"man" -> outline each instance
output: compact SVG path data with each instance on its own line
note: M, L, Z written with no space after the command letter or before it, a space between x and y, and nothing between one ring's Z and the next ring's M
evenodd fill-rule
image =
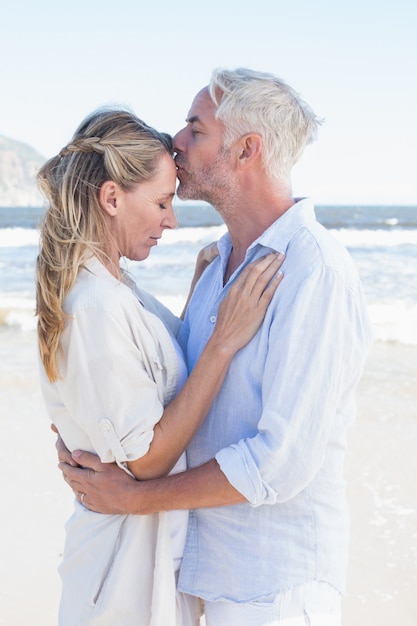
M340 625L340 595L344 592L347 563L348 525L343 476L346 433L355 416L355 392L371 337L361 287L353 263L345 249L315 220L312 201L292 198L290 177L292 167L316 133L319 121L311 110L287 84L271 75L243 69L214 71L210 85L198 93L188 115L187 126L175 136L180 198L206 200L220 212L229 230L218 244L220 254L204 273L193 294L180 335L191 370L214 327L218 305L245 264L270 251L285 251L284 280L268 310L262 327L252 341L236 355L212 409L188 449L188 472L139 484L113 466L103 465L86 453L75 453L72 458L91 471L61 464L66 479L88 508L102 512L145 514L162 510L192 509L178 588L204 599L207 626L259 626L281 624Z

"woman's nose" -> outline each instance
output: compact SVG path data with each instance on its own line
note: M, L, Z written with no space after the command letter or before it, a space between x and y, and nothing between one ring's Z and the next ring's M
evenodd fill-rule
M173 229L177 227L178 222L174 211L172 207L168 207L167 210L166 214L165 214L163 219L162 224L165 228Z

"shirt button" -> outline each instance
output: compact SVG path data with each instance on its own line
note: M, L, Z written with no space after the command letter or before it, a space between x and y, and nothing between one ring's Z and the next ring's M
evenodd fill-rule
M216 321L216 316L210 316L210 322L214 324Z
M101 427L103 432L107 432L109 431L111 427L109 423L108 422L104 422Z

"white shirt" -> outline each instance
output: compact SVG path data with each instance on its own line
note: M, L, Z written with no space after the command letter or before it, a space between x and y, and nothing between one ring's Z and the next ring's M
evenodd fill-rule
M65 311L70 317L62 337L63 355L59 365L62 379L50 384L41 366L41 384L48 412L69 449L82 449L97 453L103 462L116 462L127 471L127 461L139 458L147 452L153 437L154 424L161 418L164 408L174 398L180 377L184 381L184 364L164 323L174 336L181 322L148 294L115 279L97 259L91 259L80 273L73 288L65 300ZM96 515L75 501L75 511L66 524L66 543L60 571L63 584L59 622L61 626L103 625L119 623L125 626L173 626L175 619L175 587L173 558L180 559L187 522L187 512L174 512L175 554L171 542L169 516L165 513L147 516ZM178 462L181 469L185 468L185 455Z

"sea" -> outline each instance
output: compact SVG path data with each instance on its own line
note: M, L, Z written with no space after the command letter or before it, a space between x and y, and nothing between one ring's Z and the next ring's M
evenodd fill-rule
M316 206L317 219L326 227L347 247L357 266L363 284L376 341L417 345L417 206L335 206ZM157 247L153 248L148 259L139 263L123 261L139 285L152 293L178 314L184 303L198 250L209 242L216 240L226 231L219 214L208 204L187 203L177 205L178 229L166 231ZM43 207L0 208L0 336L5 333L23 333L33 331L36 325L34 268L38 249L39 234L38 226L43 214Z

